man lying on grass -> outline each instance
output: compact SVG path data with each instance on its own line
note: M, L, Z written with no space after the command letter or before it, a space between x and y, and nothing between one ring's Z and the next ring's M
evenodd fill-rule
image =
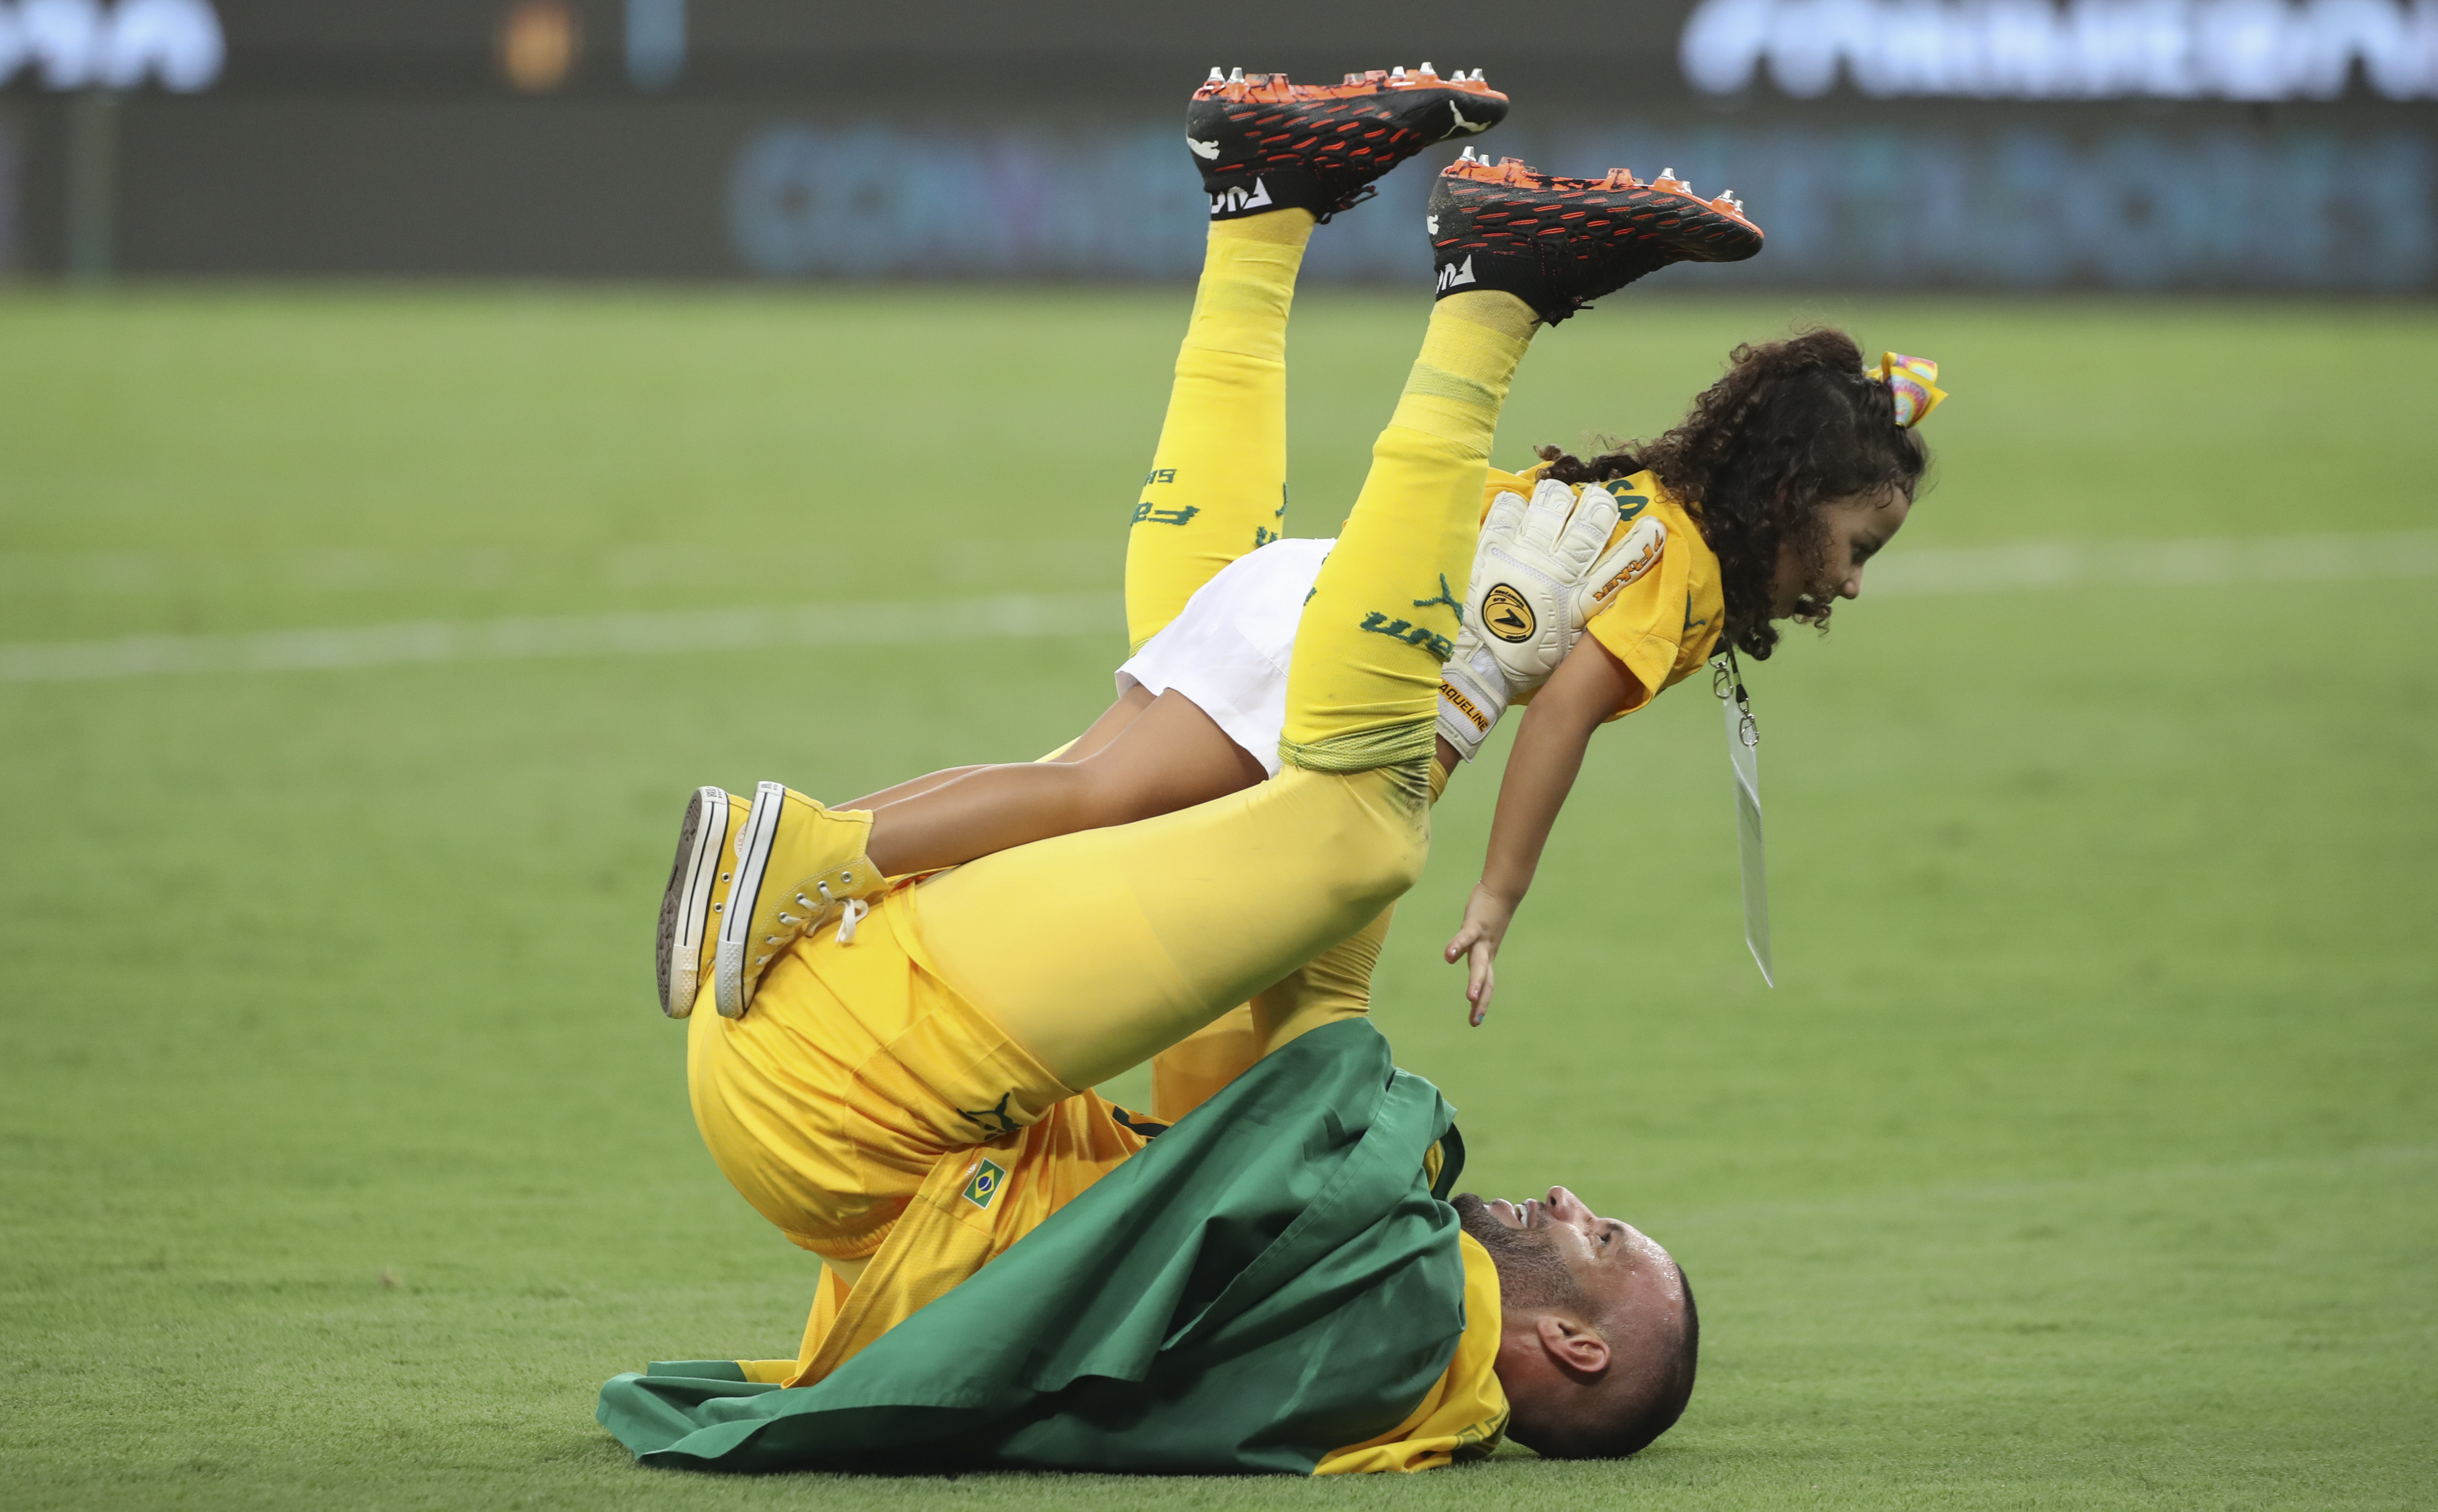
M726 1469L1014 1467L1177 1472L1417 1470L1489 1453L1504 1433L1548 1455L1629 1455L1676 1421L1692 1388L1699 1327L1684 1275L1658 1244L1557 1188L1523 1204L1450 1196L1463 1158L1447 1106L1430 1083L1397 1070L1365 1011L1380 927L1426 858L1443 660L1461 625L1496 414L1534 330L1665 263L1759 245L1748 221L1684 195L1465 165L1440 222L1510 218L1507 202L1631 200L1557 270L1532 247L1464 252L1464 278L1442 277L1422 353L1344 531L1299 605L1276 777L1175 812L1012 846L919 882L875 887L862 825L768 782L745 812L716 788L690 805L661 920L663 1006L689 1020L689 1084L698 1123L720 1169L758 1210L826 1266L797 1359L666 1363L606 1385L599 1418L648 1464ZM1319 91L1225 83L1204 93L1245 118L1212 121L1213 247L1273 236L1284 209L1302 229L1435 136L1495 121L1505 101L1476 82L1372 75ZM1246 1004L1244 1055L1173 1125L1126 1113L1089 1090ZM1267 172L1259 226L1242 233L1221 211L1248 202L1230 136L1271 132L1281 114L1316 128L1339 114L1398 146L1346 174ZM1137 573L1143 554L1185 551L1166 531L1132 535L1128 574L1172 585L1153 619L1173 618L1213 571ZM1574 606L1591 553L1546 603ZM716 958L701 926L722 918Z
M1164 1133L1086 1093L1017 1134L943 1152L852 1287L827 1271L798 1360L664 1363L605 1385L597 1415L646 1465L713 1470L1039 1468L1167 1473L1349 1473L1427 1469L1487 1456L1507 1434L1549 1456L1632 1454L1674 1424L1692 1390L1700 1333L1690 1288L1665 1250L1626 1223L1596 1216L1562 1187L1525 1204L1442 1196L1461 1159L1445 1104L1428 1082L1391 1068L1385 1040L1361 1019L1328 1022L1278 1047L1211 1100ZM905 1127L872 1133L909 1149ZM1101 1177L1052 1210L1058 1191ZM916 1117L947 1110L929 1095Z

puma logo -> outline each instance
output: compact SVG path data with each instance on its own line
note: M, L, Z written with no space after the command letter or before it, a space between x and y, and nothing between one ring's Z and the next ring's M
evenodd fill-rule
M1441 140L1445 140L1460 134L1475 134L1488 129L1493 123L1487 121L1475 122L1464 116L1457 102L1448 101L1455 124Z

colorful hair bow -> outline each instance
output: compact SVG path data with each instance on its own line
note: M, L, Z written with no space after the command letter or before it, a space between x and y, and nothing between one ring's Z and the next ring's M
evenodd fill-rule
M1912 428L1927 417L1948 395L1935 384L1939 366L1934 360L1886 351L1882 356L1877 377L1890 388L1894 402L1896 424L1900 428Z

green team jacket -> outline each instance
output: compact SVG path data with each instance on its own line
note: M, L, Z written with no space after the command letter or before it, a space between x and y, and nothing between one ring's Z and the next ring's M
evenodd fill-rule
M596 1417L646 1465L717 1470L1011 1468L1178 1473L1310 1472L1325 1453L1390 1430L1416 1407L1448 1365L1465 1323L1458 1218L1444 1199L1461 1169L1450 1107L1431 1082L1393 1068L1387 1042L1366 1020L1346 1020L1309 1032L1269 1056L954 1290L915 1312L820 1383L796 1389L747 1382L733 1361L666 1363L611 1379L601 1392ZM1423 1175L1426 1152L1444 1139L1437 1182Z

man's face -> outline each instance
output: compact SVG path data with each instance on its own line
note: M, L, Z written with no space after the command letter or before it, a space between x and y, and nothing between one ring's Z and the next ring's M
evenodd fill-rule
M1626 1222L1597 1216L1568 1189L1554 1186L1544 1198L1513 1202L1461 1194L1453 1201L1463 1228L1486 1247L1498 1266L1504 1305L1515 1309L1556 1308L1579 1312L1587 1322L1631 1314L1654 1321L1681 1310L1682 1282L1669 1252Z

